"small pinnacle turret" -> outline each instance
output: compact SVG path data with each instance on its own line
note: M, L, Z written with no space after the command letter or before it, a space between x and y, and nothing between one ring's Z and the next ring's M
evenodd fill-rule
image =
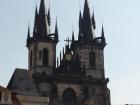
M57 43L59 39L58 36L58 30L57 23L57 19L56 21L55 30L55 34L54 39Z
M60 52L60 64L62 59L61 51Z
M39 16L37 8L37 5L36 7L35 13L34 26L33 33L33 37L37 37L39 29L38 30L39 24L38 25L39 17L37 16Z
M48 20L48 24L50 27L51 23L51 19L50 14L50 9L49 7L47 16Z
M104 33L104 28L102 24L102 28L101 37L101 43L103 47L104 48L106 44L106 41Z
M102 30L101 37L104 38L105 38L104 33L104 28L102 24Z
M30 27L28 25L28 30L27 39L31 38L30 37Z
M72 43L75 41L74 32L73 30L72 35Z
M95 19L94 12L93 10L92 19L92 25L95 30L96 28L96 24Z
M28 26L27 38L26 43L26 47L28 44L28 42L30 38L30 27Z
M79 17L79 32L78 39L81 40L82 38L82 15L80 10Z
M59 65L59 60L57 56L57 68Z

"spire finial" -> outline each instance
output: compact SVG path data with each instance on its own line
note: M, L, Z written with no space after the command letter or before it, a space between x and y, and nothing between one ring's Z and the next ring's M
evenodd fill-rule
M80 10L79 17L79 31L78 40L79 40L83 37L81 36L82 34L82 14Z
M28 30L27 39L31 38L30 37L30 25L28 23Z
M68 42L67 46L69 46L71 41L69 37L65 40L64 41Z
M103 49L106 45L106 41L104 33L104 29L103 24L102 22L102 28L101 39L101 43Z
M82 14L80 10L79 17L79 27L81 27L82 23Z
M84 37L85 38L83 39L88 41L93 39L93 36L92 25L90 13L89 4L88 6L88 2L89 1L85 0L84 9L82 23L82 32Z
M41 0L40 4L39 15L39 32L41 37L47 36L50 32L49 28L48 25L49 27L48 23L47 14L46 16L45 2L44 0Z
M60 52L60 62L61 64L62 55L61 54L61 50Z
M41 15L45 15L45 1L43 0L41 0L40 5L39 14Z
M59 39L58 35L58 31L57 22L57 18L56 20L55 31L55 35L54 39L57 43Z
M26 43L26 47L28 47L28 45L30 37L30 27L28 22L28 27L27 38Z
M57 69L59 65L59 60L57 56Z
M49 5L47 17L48 19L48 25L50 26L51 25L51 21L50 10L50 0L49 1Z
M105 36L104 37L104 32L103 21L102 22L102 30L101 37L104 38Z
M37 4L36 6L35 14L34 23L33 36L36 36L38 32L38 13Z
M93 11L92 18L92 24L94 29L96 29L96 25L94 13L94 9Z
M73 43L75 39L74 36L74 31L73 29L72 36L72 41Z

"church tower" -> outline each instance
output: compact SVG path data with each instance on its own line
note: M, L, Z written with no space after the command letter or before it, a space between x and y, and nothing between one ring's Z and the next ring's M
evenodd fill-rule
M31 37L30 34L30 30L28 30L27 41L27 46L29 54L28 55L28 71L33 78L33 80L39 94L39 95L44 96L51 96L52 90L52 83L50 82L46 82L46 77L52 76L56 68L56 46L58 42L58 32L57 23L56 21L55 32L53 33L50 32L51 19L50 16L50 7L47 12L45 6L45 1L43 0L41 0L40 4L39 13L37 8L36 7L34 23L33 35Z
M74 58L79 57L81 63L81 67L84 68L85 66L85 72L86 76L89 76L93 78L104 78L104 53L103 55L104 48L106 45L106 41L104 35L104 30L102 25L102 32L100 37L96 37L95 32L96 26L94 14L94 11L92 16L91 18L90 11L88 4L88 1L86 0L85 1L83 15L83 17L81 12L80 11L79 18L79 31L78 40L76 41L72 41L72 44L71 44L74 55Z
M55 74L57 77L56 81L57 92L58 90L57 96L58 104L63 105L110 105L110 91L107 86L108 81L110 80L107 78L105 78L104 63L104 49L106 45L106 42L104 34L104 29L102 25L101 37L96 37L95 33L96 25L94 14L90 15L90 10L88 4L88 0L85 0L84 9L82 14L80 10L79 17L79 29L78 40L75 40L74 33L74 31L72 35L72 40L68 39L64 41L68 42L65 47L65 53L63 50L63 58L60 54L60 64L56 69Z
M51 23L50 18L50 10L49 8L47 15L46 13L45 4L44 0L41 0L39 12L39 14L37 9L36 7L34 23L33 36L30 36L30 30L28 30L27 41L27 46L29 54L28 61L29 68L28 68L31 73L38 72L45 72L47 74L52 74L55 68L56 64L56 46L58 42L58 34L57 25L56 23L56 28L54 33L50 33L50 27Z
M78 39L75 38L74 32L72 32L72 39L69 38L65 40L67 43L63 49L63 53L60 53L60 61L58 58L56 62L56 46L58 42L58 32L57 23L56 21L55 32L51 34L50 27L51 23L50 12L50 8L46 12L45 4L44 0L41 0L39 11L36 7L34 23L33 35L30 34L30 28L28 28L27 41L26 45L28 49L29 54L28 55L28 65L29 65L27 70L20 69L16 69L7 87L13 91L13 92L17 93L23 105L29 104L34 100L29 100L29 97L35 97L35 101L32 105L62 105L111 105L110 98L110 91L107 86L109 79L105 77L104 60L104 49L106 45L106 41L104 33L104 29L102 25L101 36L97 37L95 33L96 25L94 14L94 11L91 17L90 9L88 4L88 0L85 0L83 14L80 10L79 17L79 28ZM48 103L46 103L46 100L49 100ZM26 99L23 103L23 99Z

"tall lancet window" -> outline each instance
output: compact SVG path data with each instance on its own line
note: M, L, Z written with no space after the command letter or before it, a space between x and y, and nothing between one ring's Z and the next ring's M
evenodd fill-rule
M30 68L32 65L32 49L30 52Z
M49 55L48 57L49 53L47 48L44 48L43 51L43 65L48 65L48 59Z
M76 95L73 89L69 88L67 88L63 93L63 105L77 105L76 96Z
M95 52L90 52L89 55L89 60L90 66L96 66L96 56Z

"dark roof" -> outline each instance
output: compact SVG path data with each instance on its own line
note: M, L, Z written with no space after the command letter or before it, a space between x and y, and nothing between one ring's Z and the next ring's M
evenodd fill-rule
M32 77L26 69L15 69L15 70L11 79L10 80L9 84L8 84L7 88L11 90L15 93L23 95L37 95L37 91L35 87L35 83L34 85Z

